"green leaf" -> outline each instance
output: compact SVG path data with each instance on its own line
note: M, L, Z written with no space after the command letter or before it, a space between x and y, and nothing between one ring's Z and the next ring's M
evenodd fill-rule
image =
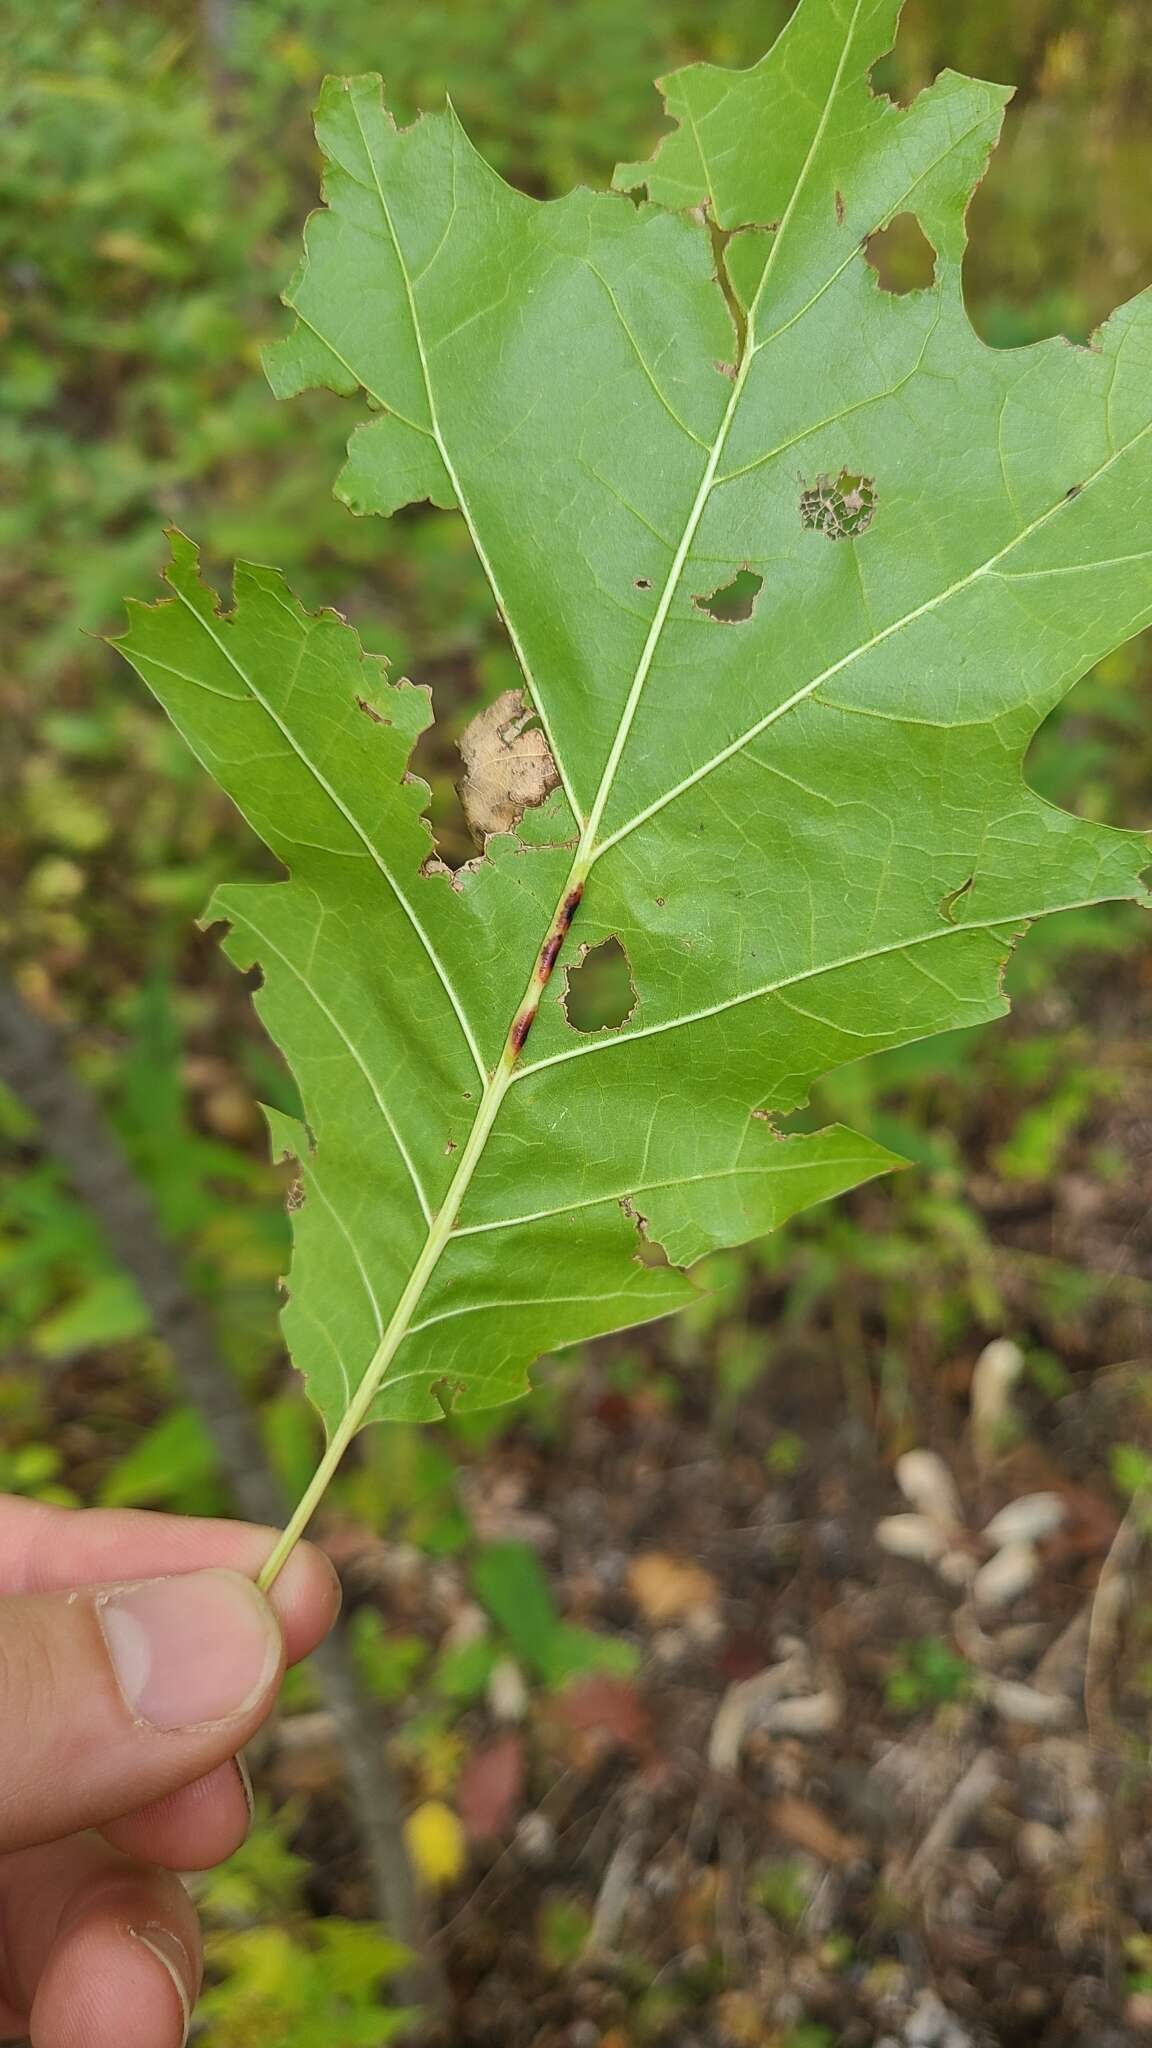
M221 2048L254 2048L275 2042L277 2048L307 2048L320 2039L330 2048L374 2048L411 2032L413 2011L381 2003L382 1987L396 1977L410 1957L408 1951L374 1927L333 1917L311 1923L303 1940L284 1927L242 1930L217 1934L209 1944L210 1959L223 1978L203 1999L199 2011Z
M274 388L362 392L374 416L356 432L338 491L358 511L389 512L417 498L460 507L520 662L540 728L519 738L512 704L489 752L506 825L454 879L437 865L408 758L431 713L425 691L388 678L335 614L307 615L272 569L240 565L228 616L198 580L193 548L175 536L170 603L133 611L123 650L292 878L220 891L211 905L236 964L261 968L260 1009L299 1081L305 1122L270 1116L275 1150L298 1159L302 1190L285 1330L332 1440L285 1548L354 1429L370 1417L423 1417L512 1399L540 1353L675 1309L693 1294L686 1268L896 1164L883 1148L840 1127L782 1139L772 1125L841 1062L1003 1013L1002 968L1019 934L1046 912L1139 895L1145 841L1053 809L1026 785L1022 762L1038 724L1085 668L1152 619L1152 297L1137 297L1080 349L1058 340L998 353L973 333L961 292L966 206L996 136L1006 91L946 72L906 110L872 94L867 73L892 40L897 0L802 0L771 55L744 74L698 65L667 82L674 127L651 163L617 173L645 202L583 190L546 204L509 189L472 148L450 109L397 131L374 78L327 82L318 113L328 207L308 223L306 259L287 295L298 325L268 358ZM562 997L583 947L622 946L634 1005L614 1027L578 1032ZM916 216L936 255L930 288L889 295L866 261L866 238L902 213ZM544 733L558 786L515 824L508 764L540 771Z
M132 1281L126 1276L114 1272L97 1275L76 1297L40 1320L33 1334L34 1349L48 1359L60 1359L82 1350L116 1343L140 1335L149 1328L149 1317Z
M505 1632L514 1651L542 1677L546 1666L548 1646L559 1624L547 1581L535 1554L527 1545L511 1542L487 1546L478 1555L473 1572L473 1582L480 1600Z
M576 1676L595 1671L607 1671L617 1675L629 1675L637 1669L638 1654L633 1644L562 1621L556 1612L548 1582L535 1552L522 1543L488 1545L479 1554L472 1574L479 1599L502 1628L515 1655L545 1684L557 1688Z
M429 1653L427 1646L419 1637L395 1635L387 1630L379 1613L374 1608L364 1607L354 1612L347 1628L359 1672L367 1690L382 1702L393 1704L405 1698L412 1689L413 1679Z
M469 1703L483 1696L493 1672L502 1657L500 1647L485 1637L445 1651L438 1658L433 1678L434 1689L442 1698Z
M219 1511L222 1495L215 1447L197 1411L179 1406L143 1435L126 1455L117 1461L100 1488L100 1504L107 1508L146 1505L171 1507L187 1513L210 1513Z

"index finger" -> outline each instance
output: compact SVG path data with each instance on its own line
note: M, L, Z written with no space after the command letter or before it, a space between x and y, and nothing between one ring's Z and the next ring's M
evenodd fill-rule
M272 1549L278 1532L266 1526L225 1519L205 1519L136 1510L72 1509L0 1495L0 1594L56 1592L135 1578L152 1578L215 1567L234 1570L254 1578ZM284 1634L288 1661L295 1662L315 1648L331 1626L339 1606L341 1589L332 1565L314 1545L303 1543L296 1548L268 1595Z

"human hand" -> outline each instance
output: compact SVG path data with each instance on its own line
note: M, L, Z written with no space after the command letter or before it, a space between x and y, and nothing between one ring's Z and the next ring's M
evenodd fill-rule
M231 1854L247 1834L252 1808L238 1752L270 1712L286 1665L308 1654L329 1629L339 1608L339 1583L323 1555L308 1544L298 1547L266 1600L252 1582L274 1542L274 1532L246 1524L125 1511L78 1511L0 1497L0 2039L31 2037L33 2048L181 2048L200 1981L200 1942L195 1910L174 1871L206 1868Z

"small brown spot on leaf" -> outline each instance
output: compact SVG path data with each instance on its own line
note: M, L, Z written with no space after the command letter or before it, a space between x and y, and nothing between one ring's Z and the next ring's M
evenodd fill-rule
M800 499L800 512L802 524L834 541L857 537L865 532L873 522L877 497L876 487L872 478L842 470L836 478L820 474L812 486L805 486Z
M647 590L651 589L651 579L643 576L635 579L635 587L639 590Z
M392 721L379 712L363 697L357 696L355 701L360 711L370 719L373 723L381 725L391 725Z
M509 1035L509 1041L514 1057L518 1057L522 1050L536 1018L537 1012L536 1008L532 1007L521 1012L513 1023Z
M742 624L752 618L764 578L744 565L725 585L719 586L707 595L698 595L693 598L694 605L716 621L727 624Z
M843 194L838 188L835 193L835 205L836 219L838 224L843 224L845 216L845 204Z
M458 1148L454 1140L449 1139L444 1148L444 1152L445 1156L450 1156L455 1153Z
M584 895L584 884L581 880L566 894L557 923L561 931L567 933L571 926Z
M519 690L508 690L472 720L460 738L459 749L466 771L458 787L462 806L475 843L482 848L489 835L511 832L527 808L540 805L560 783L545 734L535 722L535 714Z
M419 871L424 878L444 877L457 895L463 891L468 876L478 864L478 856L454 868L444 861L438 854L430 855L422 864Z
M302 1179L298 1177L293 1180L289 1186L286 1197L286 1209L289 1214L295 1213L303 1207L306 1199L305 1187Z
M737 366L732 363L716 359L713 366L720 374L731 381L735 381L737 374Z

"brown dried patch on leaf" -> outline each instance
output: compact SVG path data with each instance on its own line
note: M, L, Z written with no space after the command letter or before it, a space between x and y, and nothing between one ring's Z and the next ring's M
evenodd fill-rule
M466 773L457 788L474 842L481 848L489 836L513 831L526 809L542 804L560 782L545 733L532 722L536 716L519 689L508 690L472 720L458 742Z

